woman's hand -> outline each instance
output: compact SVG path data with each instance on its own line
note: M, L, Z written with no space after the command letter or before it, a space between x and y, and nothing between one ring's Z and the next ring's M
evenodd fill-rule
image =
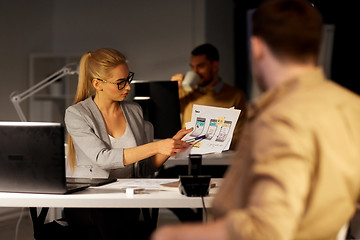
M169 139L164 139L156 142L158 147L158 153L161 154L168 156L175 156L176 154L177 153L182 151L189 147L189 144L184 141L177 139L171 138L167 138Z
M181 140L186 134L190 133L193 129L193 128L187 130L184 128L182 129L181 129L171 138L166 139L151 143L152 144L156 144L156 150L157 154L154 156L153 161L155 167L160 167L169 157L170 156L174 156L179 152L183 151L189 148L190 144L186 142Z
M181 140L185 135L193 131L193 128L188 129L184 128L180 129L173 137L173 139Z
M162 152L158 152L161 154L164 154L168 156L172 156L176 155L177 152L180 152L184 150L190 146L188 142L187 144L186 142L181 140L184 136L194 130L193 129L193 128L188 129L184 128L182 128L174 135L172 139L165 139L158 142L161 142L162 146L160 147Z

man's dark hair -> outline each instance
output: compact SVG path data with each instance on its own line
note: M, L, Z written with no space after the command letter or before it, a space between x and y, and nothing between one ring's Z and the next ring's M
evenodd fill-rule
M308 61L310 58L316 61L319 55L322 33L322 28L323 24L322 17L318 10L307 0L269 0L264 2L256 9L252 17L253 31L253 35L261 38L265 41L276 56L281 57L290 58L297 61Z
M200 45L195 48L191 53L194 56L202 55L206 55L207 59L208 59L211 61L219 61L219 53L216 47L211 44L207 43Z

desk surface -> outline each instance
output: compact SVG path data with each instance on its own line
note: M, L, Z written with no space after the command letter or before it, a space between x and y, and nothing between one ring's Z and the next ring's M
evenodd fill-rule
M202 156L202 165L230 165L230 164L235 153L236 152L232 150L228 150L221 153L216 153L206 154ZM177 165L188 165L188 157L170 157L164 164L165 168Z
M0 207L51 207L58 208L63 207L94 208L92 207L101 208L202 208L203 206L201 197L189 197L182 195L179 191L178 187L170 187L159 185L159 182L175 182L179 179L150 179L118 179L118 181L107 185L96 187L90 187L82 191L70 194L42 194L18 193L0 192ZM212 179L216 184L215 188L211 188L208 196L204 197L205 206L210 207L213 198L221 182L221 179ZM126 187L137 186L145 189L141 192L130 196L126 194Z

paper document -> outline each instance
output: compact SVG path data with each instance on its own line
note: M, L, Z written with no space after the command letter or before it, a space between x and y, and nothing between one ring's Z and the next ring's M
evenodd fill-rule
M150 179L152 180L144 179L135 179L130 181L124 182L118 182L113 184L112 186L128 188L129 187L146 188L144 189L153 188L160 188L162 184L179 181L177 180L179 179Z
M184 136L183 140L193 144L188 154L196 154L219 153L229 149L235 127L241 111L233 108L224 108L201 105L194 104L192 114L191 121L186 124L186 128L194 127L192 132Z

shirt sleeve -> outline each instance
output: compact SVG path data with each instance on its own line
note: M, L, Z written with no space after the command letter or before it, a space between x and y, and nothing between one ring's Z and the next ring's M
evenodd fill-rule
M97 122L91 119L91 118L74 107L69 107L66 111L65 115L65 119L66 129L73 139L77 157L85 157L98 166L103 169L108 170L116 168L124 168L123 159L123 148L113 149L101 138L103 138L102 134Z

